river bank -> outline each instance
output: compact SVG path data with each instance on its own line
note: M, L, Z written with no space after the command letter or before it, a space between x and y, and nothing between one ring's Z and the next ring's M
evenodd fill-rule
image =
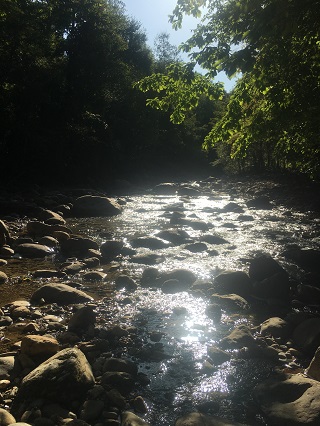
M311 401L320 399L317 359L310 363L320 343L318 334L320 295L318 286L319 240L319 199L316 185L282 180L241 178L223 179L211 177L200 181L161 184L146 188L127 182L116 182L108 191L79 188L47 191L37 187L14 195L3 192L0 199L1 239L1 334L1 406L20 420L32 425L86 424L91 425L176 425L199 424L216 425L241 423L250 425L317 424L320 414L317 408L310 409ZM287 396L282 399L283 388Z

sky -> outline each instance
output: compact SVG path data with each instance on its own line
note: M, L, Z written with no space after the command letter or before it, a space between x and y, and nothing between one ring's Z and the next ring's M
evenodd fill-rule
M178 30L173 30L171 25L168 21L169 17L176 5L176 0L123 0L126 7L126 14L134 18L141 23L141 27L147 35L147 42L150 47L154 49L154 41L157 35L162 32L170 33L170 43L177 46L188 39L192 34L192 30L196 27L198 20L192 17L188 16L185 17L182 24L182 28ZM215 81L223 81L225 88L228 92L234 87L235 81L230 81L223 73L219 73ZM187 56L182 56L183 60L187 60Z

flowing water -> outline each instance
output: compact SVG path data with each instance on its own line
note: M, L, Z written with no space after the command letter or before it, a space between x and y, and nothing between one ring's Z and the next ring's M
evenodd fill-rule
M140 334L146 344L158 346L163 356L154 360L138 360L140 371L148 375L150 384L140 390L149 408L148 414L143 417L153 425L162 426L172 425L177 417L191 411L199 409L210 414L218 415L251 425L263 425L267 424L251 396L253 387L269 375L276 365L264 360L243 359L235 353L231 360L216 368L206 370L207 346L218 345L221 338L238 324L258 325L260 319L252 315L223 315L220 323L216 324L206 316L205 310L208 301L185 292L166 294L157 288L139 288L133 293L128 293L124 290L117 292L114 299L118 307L113 314L112 321L137 326ZM286 247L296 245L300 247L319 248L318 228L319 222L306 213L299 213L280 206L265 210L248 209L244 199L216 190L200 196L157 195L150 194L126 197L123 214L112 218L69 219L68 224L77 232L88 236L102 243L106 237L124 241L129 246L132 239L137 237L154 236L160 231L173 228L185 229L193 242L199 242L204 234L216 234L226 239L224 243L217 245L207 244L207 250L195 253L183 245L166 247L152 252L164 256L164 260L155 266L161 271L168 271L178 268L189 269L200 279L211 280L223 270L248 270L249 260L260 253L269 253L294 275L299 276L300 270L286 261L281 254ZM129 256L120 259L115 267L122 273L129 275L139 283L143 271L148 265L132 263ZM209 225L207 230L194 229L190 226L169 224L172 213L178 211L183 212L187 219L198 219ZM154 343L149 338L152 332L162 333L160 342ZM230 211L230 202L238 204L237 211ZM138 254L149 253L149 249L137 248ZM100 296L104 291L102 286Z

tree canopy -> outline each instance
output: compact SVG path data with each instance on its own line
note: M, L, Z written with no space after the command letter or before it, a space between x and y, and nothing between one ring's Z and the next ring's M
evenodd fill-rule
M242 75L231 97L225 116L219 121L206 138L204 147L222 144L227 144L231 157L239 159L242 166L273 167L281 167L306 173L313 177L319 176L320 170L319 126L320 64L320 36L319 32L320 4L319 0L235 0L178 0L170 19L174 27L179 28L183 23L183 15L190 14L199 18L203 12L202 18L190 39L182 45L182 50L189 53L191 63L198 63L207 73L207 78L214 78L219 71L223 71L230 77L238 73ZM154 90L156 81L164 91L163 80L155 76L150 86Z

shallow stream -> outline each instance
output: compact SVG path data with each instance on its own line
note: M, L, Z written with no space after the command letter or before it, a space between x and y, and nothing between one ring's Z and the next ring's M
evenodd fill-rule
M161 359L150 361L139 360L140 371L146 373L150 379L150 384L140 390L150 410L143 418L156 426L171 426L177 417L196 409L250 425L267 425L266 421L253 400L251 392L254 386L266 378L275 367L271 362L260 359L244 359L235 353L231 360L216 368L206 368L207 347L219 344L220 339L237 325L244 324L254 327L267 318L262 310L259 315L228 315L224 312L220 323L215 323L207 317L205 311L208 301L185 292L166 294L157 288L139 288L133 294L123 290L116 293L115 300L117 307L112 313L112 321L138 327L139 333L146 344L158 345L164 355ZM177 268L192 270L199 279L211 280L223 270L242 270L247 272L250 259L260 253L267 253L277 260L295 277L299 278L300 270L280 256L284 249L296 245L300 247L319 248L318 221L307 213L300 213L278 205L268 209L249 209L246 205L246 200L218 189L200 196L158 195L151 194L124 197L126 203L122 215L111 218L68 219L68 225L77 233L86 235L100 242L108 239L123 240L130 248L130 242L133 238L155 236L159 231L175 228L183 229L188 233L192 242L199 242L204 235L213 234L218 235L227 241L220 244L207 244L207 248L200 252L193 252L185 245L170 246L152 252L164 256L164 260L154 266L162 271L170 271ZM143 271L149 265L133 263L127 256L114 263L114 270L127 274L139 283ZM208 225L208 229L198 229L185 225L173 225L170 221L173 212L184 212L186 219L197 219ZM161 341L155 344L149 338L152 332L161 333ZM150 253L149 249L137 248L137 254ZM100 298L105 290L103 286L97 289Z

